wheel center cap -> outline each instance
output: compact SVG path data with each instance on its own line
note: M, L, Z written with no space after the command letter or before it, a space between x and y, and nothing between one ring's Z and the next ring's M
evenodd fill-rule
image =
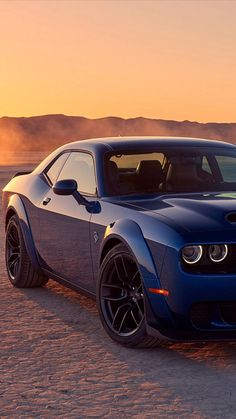
M130 290L129 291L129 295L133 300L134 301L135 301L140 297L140 293L139 292L138 293L136 289L132 289Z

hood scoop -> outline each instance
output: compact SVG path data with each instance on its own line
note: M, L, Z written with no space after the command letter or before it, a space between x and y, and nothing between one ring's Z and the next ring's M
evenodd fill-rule
M225 217L228 222L235 224L236 222L236 212L234 212L227 214L226 217Z

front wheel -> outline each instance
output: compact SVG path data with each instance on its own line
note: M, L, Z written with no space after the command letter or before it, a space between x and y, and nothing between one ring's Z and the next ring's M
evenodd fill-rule
M7 226L6 233L5 252L6 266L9 280L15 287L22 288L26 288L39 287L44 285L48 282L48 278L34 268L27 253L27 252L18 217L15 215L10 218Z
M123 244L119 244L110 250L104 259L101 266L99 278L97 286L97 305L101 321L106 331L113 340L125 346L132 347L150 347L157 346L160 342L158 339L148 336L146 332L143 288L142 279L136 261L127 248Z

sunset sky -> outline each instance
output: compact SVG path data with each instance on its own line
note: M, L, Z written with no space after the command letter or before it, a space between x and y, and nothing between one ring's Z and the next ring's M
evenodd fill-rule
M0 1L0 116L27 116L54 113L62 113L70 115L81 115L94 118L112 115L126 117L141 116L166 119L226 122L236 122L236 1L177 1L140 0L48 1L12 1Z

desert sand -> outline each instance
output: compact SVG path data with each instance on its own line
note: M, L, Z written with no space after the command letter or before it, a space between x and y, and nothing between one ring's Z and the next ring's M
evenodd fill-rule
M48 418L52 417L73 418L164 418L168 417L199 418L235 418L236 392L236 343L216 343L170 344L164 347L148 350L126 349L112 342L101 327L94 301L51 281L42 289L23 290L15 288L8 282L4 264L4 240L3 221L1 217L0 246L1 291L0 314L0 418ZM0 183L1 189L17 168L13 167L0 167Z

